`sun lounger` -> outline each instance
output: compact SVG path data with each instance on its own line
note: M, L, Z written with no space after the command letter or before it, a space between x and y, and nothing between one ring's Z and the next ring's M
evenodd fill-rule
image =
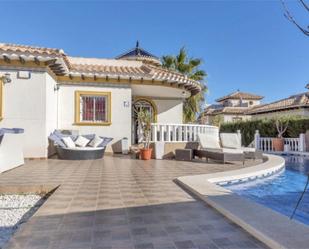
M263 159L263 155L262 151L247 147L242 147L241 142L241 137L236 133L220 133L220 137L222 146L224 148L237 149L243 151L246 159L252 159L256 160L259 159Z
M198 134L198 138L200 146L200 149L194 150L194 156L201 158L205 157L207 160L210 159L218 161L225 163L229 161L241 161L244 165L245 160L245 156L243 151L238 149L228 148L222 148L220 144L219 135L218 133L214 133L212 134Z

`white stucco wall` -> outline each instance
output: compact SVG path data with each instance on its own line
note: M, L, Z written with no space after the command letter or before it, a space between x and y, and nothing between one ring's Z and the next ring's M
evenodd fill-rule
M131 141L131 88L124 86L99 87L95 86L83 86L61 85L59 91L59 100L58 104L59 114L59 129L63 129L78 130L80 134L86 134L95 133L101 136L112 137L114 139L111 144L115 142L124 137L128 137L130 145ZM111 125L105 126L86 126L74 125L75 117L75 91L86 91L111 92ZM129 106L125 106L124 103L125 101L129 103ZM110 151L110 145L107 149L107 151Z
M236 121L233 119L237 118L241 118L242 122L243 121L251 119L251 116L247 115L231 115L225 114L223 115L224 119L224 122L232 122Z
M128 85L112 85L108 86L100 85L87 86L81 85L61 85L58 91L54 90L57 83L45 70L39 69L33 69L23 70L31 72L31 79L22 79L17 77L18 69L10 70L0 69L0 74L9 73L13 82L4 85L3 99L4 103L4 118L0 123L0 127L12 128L16 127L25 129L24 139L22 142L24 149L24 157L29 158L48 157L48 137L50 133L56 129L61 129L78 130L80 134L84 134L95 133L102 136L113 137L115 142L124 137L129 138L129 144L131 144L131 118L132 88ZM74 124L75 120L75 90L84 91L96 91L111 92L111 125L107 126L79 126ZM183 100L179 98L174 98L170 99L156 96L153 100L157 108L157 122L162 123L182 123L182 116ZM109 152L110 147L106 148Z
M220 102L220 103L225 105L228 106L239 106L241 102L242 104L244 104L248 103L248 106L255 106L260 104L262 102L259 100L248 100L244 99L241 101L239 100L241 99L231 99L224 101ZM251 105L250 103L251 101Z
M183 123L183 119L182 115L183 111L183 100L181 99L174 99L170 100L164 99L153 99L154 103L156 104L157 110L157 122L160 123L172 123L181 124Z
M17 78L17 70L5 70L1 69L0 74L9 73L12 80L11 83L5 84L3 96L4 100L4 118L0 123L0 127L11 128L16 127L25 129L24 141L22 141L24 148L24 157L46 157L47 148L46 129L46 77L47 73L43 71L42 72L32 71L30 79L23 79Z
M45 93L46 91L46 114L45 112L46 119L46 131L45 136L47 140L47 144L48 142L48 137L54 130L58 128L57 119L57 106L58 92L55 88L57 84L57 82L48 74L46 74Z

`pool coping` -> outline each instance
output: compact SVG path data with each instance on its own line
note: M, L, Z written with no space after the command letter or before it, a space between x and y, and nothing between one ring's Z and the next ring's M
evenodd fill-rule
M256 178L264 175L270 175L285 168L285 161L282 157L275 155L264 154L265 158L264 162L258 165L241 169L210 174L206 174L191 176L185 176L177 178L176 182L190 192L191 192L225 216L271 248L288 248L295 249L308 248L309 242L309 227L297 221L291 220L287 217L259 204L238 195L229 190L217 185L219 183L236 181Z

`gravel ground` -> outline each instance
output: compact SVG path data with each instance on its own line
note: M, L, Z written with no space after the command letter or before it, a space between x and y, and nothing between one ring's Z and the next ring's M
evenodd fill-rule
M21 224L27 221L43 203L43 198L39 195L0 195L0 249L6 243L18 228Z

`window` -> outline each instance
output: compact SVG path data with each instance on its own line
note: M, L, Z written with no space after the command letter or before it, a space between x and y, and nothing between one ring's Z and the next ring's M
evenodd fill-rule
M3 110L4 112L3 108L4 110L3 106L4 102L3 97L3 90L4 92L3 87L4 83L3 82L3 78L0 77L0 122L3 118Z
M75 124L80 125L111 125L111 92L95 92L79 91L75 91Z

